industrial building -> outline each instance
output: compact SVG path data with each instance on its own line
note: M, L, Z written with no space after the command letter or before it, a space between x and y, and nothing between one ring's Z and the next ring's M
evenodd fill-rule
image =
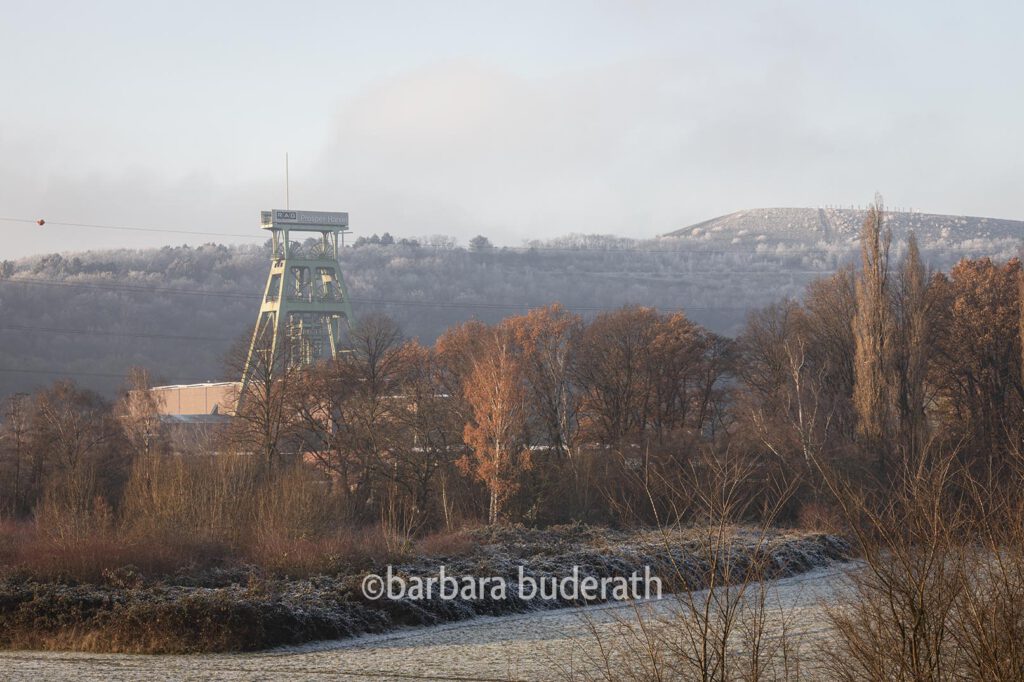
M150 393L156 400L160 414L168 416L229 416L234 413L240 382L228 382L200 383L194 384L161 386L150 388Z

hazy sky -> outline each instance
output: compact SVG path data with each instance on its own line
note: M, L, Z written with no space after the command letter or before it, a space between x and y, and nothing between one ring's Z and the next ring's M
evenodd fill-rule
M1024 14L1020 2L525 2L89 2L54 3L0 0L0 217L258 234L258 211L284 205L284 153L291 154L291 207L349 211L355 234L389 231L398 236L450 233L464 242L479 232L504 245L576 231L648 237L746 207L866 203L878 189L889 204L934 212L1024 218L1024 54L1019 37ZM1 224L0 258L97 246L140 246L203 241L202 237Z

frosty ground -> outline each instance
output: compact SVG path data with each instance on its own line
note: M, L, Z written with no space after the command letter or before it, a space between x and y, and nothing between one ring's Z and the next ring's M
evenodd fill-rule
M504 616L581 604L566 601L528 602L515 598L475 601L415 601L369 600L360 593L361 578L369 571L294 580L257 578L240 571L214 575L164 577L127 584L118 577L103 585L42 583L12 576L0 583L0 642L9 649L73 649L100 652L147 653L206 653L254 650L391 631L408 626L435 626L485 615ZM710 573L705 530L624 531L576 525L544 530L502 527L475 530L471 549L456 556L412 557L394 569L408 575L435 575L442 564L453 574L503 576L512 581L522 565L533 576L562 576L577 567L582 574L599 577L628 575L647 566L667 579L668 589L693 590L706 586ZM848 543L836 536L798 532L772 531L767 535L753 529L731 529L726 554L734 578L755 561L767 579L798 575L849 557ZM498 628L511 627L513 620L502 620Z
M635 618L635 608L650 615L664 614L679 606L672 599L643 604L610 604L498 617L485 616L429 628L406 628L392 632L252 654L158 656L36 652L0 652L0 666L6 679L38 681L73 677L83 682L95 680L190 678L245 679L315 679L330 676L352 679L395 680L566 680L598 656L591 628L612 635L624 620ZM777 631L784 619L789 625L788 635L796 640L805 656L817 652L831 636L824 609L841 597L849 564L837 564L771 582L768 593L769 603L778 607Z

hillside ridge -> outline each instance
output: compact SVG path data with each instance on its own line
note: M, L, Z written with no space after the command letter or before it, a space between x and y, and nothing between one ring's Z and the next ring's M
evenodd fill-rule
M810 239L828 244L847 244L855 242L867 212L865 208L820 207L816 208L766 207L740 210L696 223L662 235L660 239L682 239L718 242L739 246L752 241L806 241ZM885 214L886 225L892 228L894 239L903 239L912 229L919 240L940 247L943 243L977 239L1016 240L1024 236L1024 221L992 217L938 214L915 211L888 210Z

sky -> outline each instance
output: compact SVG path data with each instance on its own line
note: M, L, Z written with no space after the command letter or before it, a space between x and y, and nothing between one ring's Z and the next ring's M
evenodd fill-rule
M243 240L213 233L259 236L258 211L285 205L285 153L289 156L291 208L348 211L354 235L388 232L402 238L446 233L465 243L477 233L506 246L575 232L650 237L733 211L756 207L866 204L880 191L888 205L944 213L1024 219L1024 60L1019 40L1024 3L860 2L449 1L417 2L34 2L0 1L0 218L48 220L47 226L0 220L0 259L70 250ZM203 235L65 227L58 222L195 231Z

